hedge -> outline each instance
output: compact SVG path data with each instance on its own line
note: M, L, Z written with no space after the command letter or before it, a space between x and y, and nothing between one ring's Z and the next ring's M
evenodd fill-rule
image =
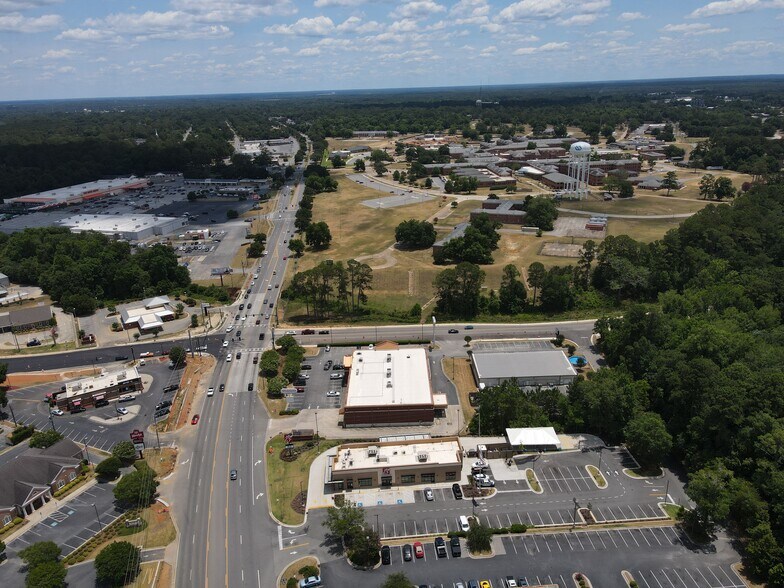
M70 565L83 562L91 551L98 545L119 535L119 529L124 526L125 520L132 518L139 518L141 510L134 509L125 512L111 523L103 528L103 530L88 540L64 558L62 561L65 565Z
M27 439L33 435L36 429L31 425L26 426L22 425L22 426L17 427L10 433L8 437L12 445L15 445Z
M298 415L300 411L297 409L283 409L279 411L279 415L282 416Z
M61 488L56 491L53 496L57 498L65 494L74 487L87 479L87 476L84 474L82 474Z

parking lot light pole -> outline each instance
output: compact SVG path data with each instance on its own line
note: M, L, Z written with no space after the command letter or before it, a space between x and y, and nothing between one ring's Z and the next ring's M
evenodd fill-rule
M53 431L56 431L55 424L54 426L54 421L52 411L50 403L48 406L49 414L49 420Z
M572 528L573 530L576 526L576 516L578 507L578 503L576 497L573 497L574 506L573 515L573 522Z
M603 453L604 446L599 446L599 450L600 456L599 461L598 468L601 472L601 469Z
M96 515L99 525L99 531L102 532L103 530L103 526L98 512L97 507L95 503L93 503L92 506L94 507Z
M87 439L86 435L83 439L85 453L86 455L86 459L89 466L90 461L90 457L87 443Z

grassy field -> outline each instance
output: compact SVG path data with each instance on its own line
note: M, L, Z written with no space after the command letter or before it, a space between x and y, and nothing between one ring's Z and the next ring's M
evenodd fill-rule
M684 219L653 219L649 220L635 219L611 219L608 223L607 234L615 236L620 235L630 235L635 239L642 242L651 242L660 239L670 230L677 227L682 223Z
M661 197L638 193L633 198L625 199L618 199L611 201L604 201L594 197L580 202L567 202L562 205L566 208L601 213L641 215L661 215L691 213L699 211L708 203L702 200L692 201L679 200L665 197L663 193ZM673 192L673 196L678 195Z
M307 492L310 466L317 455L339 444L339 441L329 440L321 440L318 451L316 446L301 452L295 461L287 462L280 459L280 454L284 447L285 443L282 435L278 435L267 443L267 471L271 510L274 517L285 524L297 525L304 521L304 516L293 509L291 503L299 493L301 489ZM305 443L295 443L297 447Z

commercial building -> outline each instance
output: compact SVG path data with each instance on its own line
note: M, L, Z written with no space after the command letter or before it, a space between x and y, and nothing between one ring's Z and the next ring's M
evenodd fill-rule
M78 233L92 231L103 234L112 239L131 241L139 241L156 236L166 235L180 230L188 224L188 218L162 217L144 214L105 215L89 214L80 214L61 220L61 224L70 228L71 232Z
M432 250L434 254L441 250L448 242L456 238L464 236L469 224L468 222L463 222L458 224L444 237L433 243Z
M472 370L478 386L482 388L498 385L509 380L513 381L522 388L551 387L559 387L566 386L576 379L577 373L562 350L553 349L551 350L521 351L476 351L470 353Z
M493 220L505 224L510 224L523 225L527 213L523 210L524 204L524 200L503 200L489 199L482 202L481 208L475 209L471 211L470 215L471 221L483 214L487 214Z
M47 305L39 305L0 313L0 332L20 332L43 329L51 326L51 322L53 315L51 306Z
M560 451L562 448L561 442L554 428L550 427L535 427L531 428L506 428L506 436L511 448L523 451Z
M335 491L398 485L427 484L445 483L459 481L462 469L462 449L458 437L446 437L438 439L415 439L399 441L379 442L351 443L338 446L329 457L325 474L325 485Z
M509 186L516 186L516 179L510 175L502 175L488 168L481 169L473 167L456 167L449 173L459 177L473 178L477 180L479 187L502 188Z
M0 287L7 289L10 285L10 280L6 274L0 273Z
M66 383L59 392L53 393L53 398L58 408L62 410L69 410L81 408L94 407L97 401L110 401L124 394L132 394L143 390L141 377L135 367L129 367L119 371L102 373L96 376L84 378Z
M100 180L32 194L6 200L6 204L23 207L35 210L78 204L83 202L121 193L126 191L146 188L149 183L147 179L131 176L105 180Z
M123 326L127 329L137 327L140 331L144 331L162 327L164 322L169 321L174 319L175 314L169 297L164 295L147 299L139 303L125 305L120 308L120 313Z
M347 366L348 384L345 404L342 408L343 426L420 425L434 422L436 408L447 408L445 395L434 395L430 386L430 375L426 353L423 348L399 348L393 343L382 349L358 350L353 353Z
M29 515L53 499L53 493L75 479L80 473L82 457L82 449L67 437L44 449L30 448L14 459L0 465L0 530L11 523L14 518Z

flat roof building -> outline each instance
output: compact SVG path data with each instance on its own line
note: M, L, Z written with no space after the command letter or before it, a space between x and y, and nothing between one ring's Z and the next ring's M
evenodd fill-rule
M471 211L470 215L471 221L483 214L487 214L493 220L505 224L512 224L523 225L527 214L524 209L524 200L511 200L489 199L482 202L481 208L475 209Z
M135 189L142 189L148 186L149 182L147 179L131 176L105 180L101 180L40 192L6 200L6 204L16 205L36 209L42 209L75 204Z
M435 242L432 247L432 250L434 254L445 246L450 241L456 238L464 236L467 229L470 226L468 222L463 222L458 224L445 236Z
M96 402L104 400L108 401L119 397L120 395L139 392L143 389L141 378L136 367L128 367L119 371L109 372L104 372L96 376L80 379L66 383L59 392L55 393L55 400L58 407L63 410L72 410L76 408L86 408L90 406L95 406Z
M348 370L348 386L345 404L342 409L344 426L417 425L434 422L436 403L430 384L430 376L426 353L423 348L388 348L390 349L360 350L353 352Z
M343 444L337 447L333 454L329 456L325 478L325 484L335 490L351 490L359 488L384 487L395 485L429 484L459 481L462 469L462 449L458 437L447 437L436 439L417 439Z
M77 233L92 231L100 233L114 239L132 241L138 241L175 232L188 225L188 218L162 217L144 214L105 215L91 214L78 214L59 221L63 225L69 227L72 232Z
M577 373L562 350L553 349L551 350L521 351L479 351L471 352L471 364L477 384L481 388L495 386L509 380L513 381L522 388L545 387L559 387L568 385L577 378Z
M164 295L147 299L139 303L128 304L120 308L120 312L122 323L126 329L136 327L141 331L162 327L164 322L169 321L174 319L175 313L172 307L170 298Z
M0 332L19 332L46 328L51 326L52 310L50 305L39 305L0 313Z

